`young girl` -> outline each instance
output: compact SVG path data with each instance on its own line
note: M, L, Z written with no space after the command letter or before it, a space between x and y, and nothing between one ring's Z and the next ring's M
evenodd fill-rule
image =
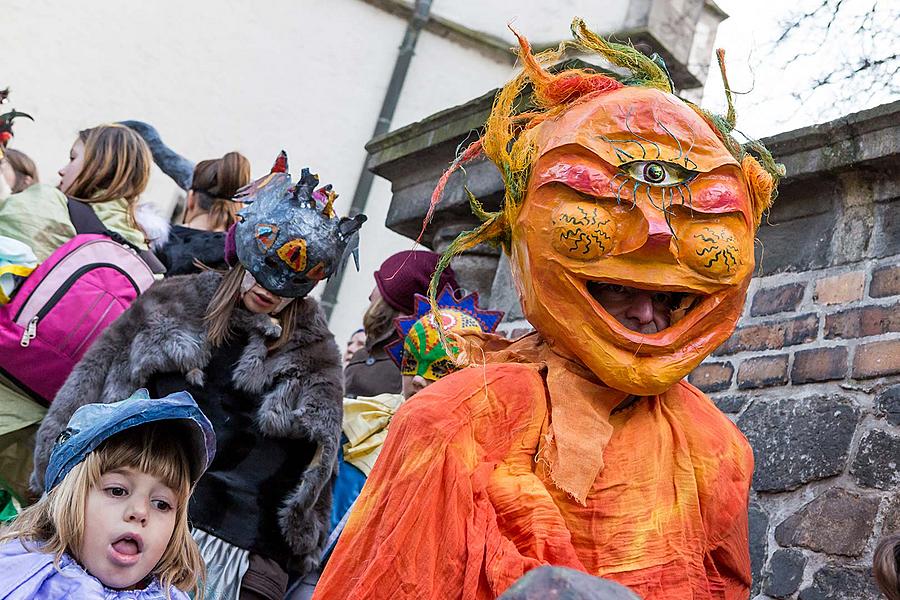
M11 195L0 207L0 234L24 242L31 247L39 261L43 261L59 247L77 234L69 216L66 195L90 204L100 221L110 230L121 234L127 241L141 249L147 249L144 233L135 221L134 210L138 197L145 189L149 178L152 158L148 147L138 134L123 125L109 124L81 131L71 147L69 161L59 172L61 179L57 189L44 185L33 185L20 193Z
M277 170L251 185L242 199L249 204L234 230L236 261L230 271L172 277L155 284L109 327L89 350L58 393L37 435L36 474L46 463L50 445L63 429L66 419L81 403L113 401L122 390L146 386L157 396L186 388L213 422L218 436L217 458L194 491L189 517L208 569L206 588L210 597L237 597L238 592L282 600L289 569L304 573L316 565L328 531L331 480L337 459L341 421L341 376L339 351L316 302L305 295L337 268L364 217L353 220L335 218L330 197L319 203L312 194L318 179L305 170L302 179L292 186L289 174ZM33 487L42 488L39 478L32 476ZM286 170L285 157L276 166Z
M160 399L151 399L144 389L123 401L105 405L93 404L79 408L55 442L44 478L47 492L39 502L22 512L0 536L0 598L12 600L39 598L43 600L74 598L89 600L127 598L136 600L187 599L187 591L199 592L198 581L204 577L204 567L186 520L191 488L212 458L216 441L212 427L189 394L182 392Z

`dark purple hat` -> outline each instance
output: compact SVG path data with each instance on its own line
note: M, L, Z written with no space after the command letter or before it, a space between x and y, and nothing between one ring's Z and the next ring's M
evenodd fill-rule
M376 284L382 296L389 305L403 314L412 314L415 309L415 294L426 296L431 278L441 256L431 251L402 251L391 256L383 262L379 270L374 273ZM438 285L439 291L449 284L454 291L459 287L452 269L448 266L442 273Z

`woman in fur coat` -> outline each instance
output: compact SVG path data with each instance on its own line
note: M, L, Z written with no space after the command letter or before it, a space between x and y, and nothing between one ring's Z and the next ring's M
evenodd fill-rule
M208 572L205 591L210 598L283 598L290 570L302 574L316 566L327 535L331 497L330 491L339 447L342 397L340 355L319 306L306 296L320 280L332 274L356 241L356 231L366 217L338 219L331 206L333 195L313 192L319 180L305 169L302 178L293 187L283 154L271 174L247 187L242 200L249 205L228 237L234 244L233 267L225 274L212 271L161 280L142 296L95 342L60 390L38 432L32 485L38 492L53 444L74 411L86 403L115 401L144 386L159 397L181 389L189 391L212 422L217 434L216 457L193 493L189 514Z

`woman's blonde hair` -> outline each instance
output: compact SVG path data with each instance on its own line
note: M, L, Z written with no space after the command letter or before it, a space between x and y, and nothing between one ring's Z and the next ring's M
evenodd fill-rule
M79 132L79 139L84 143L84 159L82 169L65 193L86 202L101 202L123 198L133 207L138 196L145 190L149 180L152 157L149 148L139 134L124 125L116 124L106 124Z
M223 278L208 306L204 320L207 326L208 338L213 347L217 347L229 339L231 331L231 318L233 311L241 300L241 286L246 270L240 263L224 274ZM272 351L285 345L293 334L299 301L295 300L291 302L279 313L278 318L281 328L281 334L275 341L267 345L268 349Z
M128 429L106 440L70 471L60 483L35 504L25 509L0 535L0 543L15 539L25 544L38 544L40 552L54 554L57 569L63 552L77 559L83 540L87 498L90 491L99 486L102 475L112 470L129 467L157 477L177 494L176 521L167 549L153 571L168 596L170 587L193 592L202 599L201 581L205 579L205 566L196 543L191 536L188 520L188 502L191 492L190 462L184 444L184 430L170 423L149 424Z
M4 152L4 156L10 164L15 174L15 179L14 183L11 187L13 193L18 193L29 187L35 183L39 183L39 178L37 168L32 159L24 153L15 149L7 148ZM30 181L25 180L30 176Z
M209 214L209 226L212 231L226 231L236 220L236 213L243 204L231 200L237 191L249 183L251 175L250 161L239 152L229 152L221 158L201 161L195 167L190 191L196 192L199 209Z

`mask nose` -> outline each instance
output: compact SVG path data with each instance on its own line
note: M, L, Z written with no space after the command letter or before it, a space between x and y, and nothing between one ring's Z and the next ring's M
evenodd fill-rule
M641 206L641 210L644 217L648 224L648 234L644 246L650 248L658 248L667 249L673 236L672 231L669 225L666 221L665 216L661 210L651 205Z

